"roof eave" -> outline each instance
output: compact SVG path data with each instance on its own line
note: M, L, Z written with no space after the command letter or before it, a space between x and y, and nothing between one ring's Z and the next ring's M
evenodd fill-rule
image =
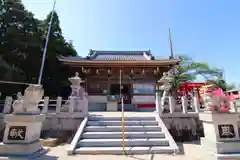
M126 61L122 60L109 60L111 61L103 60L74 60L58 59L64 64L73 65L77 66L76 65L82 66L80 65L100 65L109 66L113 65L114 66L122 64L125 65L134 65L151 66L155 66L172 65L176 65L181 61L177 59L169 60L140 60L136 61L130 60Z

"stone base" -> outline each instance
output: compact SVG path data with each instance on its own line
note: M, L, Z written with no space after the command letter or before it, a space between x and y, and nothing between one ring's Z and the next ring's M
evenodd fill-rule
M201 144L201 148L203 148L203 149L213 153L217 153L217 146L216 142L215 142L204 137L205 138L201 137L200 140Z
M4 144L10 143L17 144L15 143L22 144L28 144L36 141L39 140L40 135L42 126L42 123L45 119L45 115L17 115L9 114L11 115L6 115L4 116L4 120L6 124L3 141ZM21 138L19 138L20 136L21 135ZM20 133L21 130L21 134Z
M240 154L240 144L238 140L229 141L219 142L214 141L204 137L205 138L201 138L201 142L202 148L204 148L206 150L211 151L217 154L233 153L237 153L239 152Z
M240 160L240 153L235 153L237 154L217 154L216 156L217 160Z
M215 142L206 138L201 138L201 148L205 151L211 152L211 153L215 154L217 160L240 160L240 145L239 141L225 142Z
M42 148L41 143L40 145L40 141L35 141L37 142L34 142L30 144L8 144L0 143L0 155L22 155L31 154L35 152L36 152Z
M114 112L118 110L118 104L115 102L107 102L107 111Z
M33 160L44 155L45 154L50 150L48 149L40 148L42 149L40 149L37 151L33 153L29 154L21 154L23 155L12 154L4 155L0 155L0 160Z

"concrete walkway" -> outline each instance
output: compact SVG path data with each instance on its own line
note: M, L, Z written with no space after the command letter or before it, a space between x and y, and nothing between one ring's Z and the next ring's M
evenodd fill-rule
M77 160L81 159L88 160L105 160L109 159L116 160L158 160L162 159L169 160L213 160L215 159L214 155L202 150L200 144L199 146L198 142L193 142L195 143L191 143L179 144L180 148L182 148L182 154L178 155L165 155L161 154L147 155L133 155L129 156L115 155L78 155L68 156L66 153L66 149L67 145L63 145L52 148L48 154L42 157L37 159L38 160Z

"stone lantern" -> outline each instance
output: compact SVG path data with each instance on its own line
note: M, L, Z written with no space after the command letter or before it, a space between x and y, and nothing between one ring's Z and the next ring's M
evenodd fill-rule
M165 91L171 90L169 89L172 87L171 82L172 79L168 76L168 74L164 72L163 75L163 77L157 82L160 84L160 88L158 89Z
M78 98L82 99L83 97L84 92L84 88L82 88L80 84L84 82L84 80L81 80L83 79L79 77L79 73L77 72L76 72L74 77L69 78L70 83L71 81L71 87L70 85L71 89L71 93L70 97L73 96L77 98Z
M69 78L70 83L71 81L71 86L70 86L72 91L70 97L69 96L70 101L69 105L71 112L78 112L82 114L83 116L87 116L88 112L88 106L87 93L86 95L85 90L80 84L84 82L84 80L83 79L79 77L79 73L77 72L76 72L74 77Z
M163 94L161 95L158 93L156 93L156 97L158 97L157 100L156 104L160 105L158 104L160 104L161 108L159 108L157 107L158 110L161 110L161 113L164 109L168 109L166 108L170 109L169 108L168 104L166 107L164 104L167 97L167 93L169 93L169 89L170 90L172 86L171 81L172 80L171 77L169 77L167 73L166 74L164 71L163 76L158 82L159 86L159 90L162 90L163 92ZM173 97L169 97L172 99L168 99L172 102L173 101L172 98Z

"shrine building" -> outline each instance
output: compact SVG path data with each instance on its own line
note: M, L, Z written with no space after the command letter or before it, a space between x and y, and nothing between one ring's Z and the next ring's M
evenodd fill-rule
M162 76L164 72L168 72L172 68L179 63L180 59L166 58L157 58L152 55L150 50L144 51L110 51L90 50L89 56L85 57L60 57L59 60L64 65L68 65L75 72L79 72L81 78L84 79L84 86L85 90L88 94L89 111L121 111L121 104L112 96L123 97L124 101L124 111L151 111L155 110L155 94L157 82Z

